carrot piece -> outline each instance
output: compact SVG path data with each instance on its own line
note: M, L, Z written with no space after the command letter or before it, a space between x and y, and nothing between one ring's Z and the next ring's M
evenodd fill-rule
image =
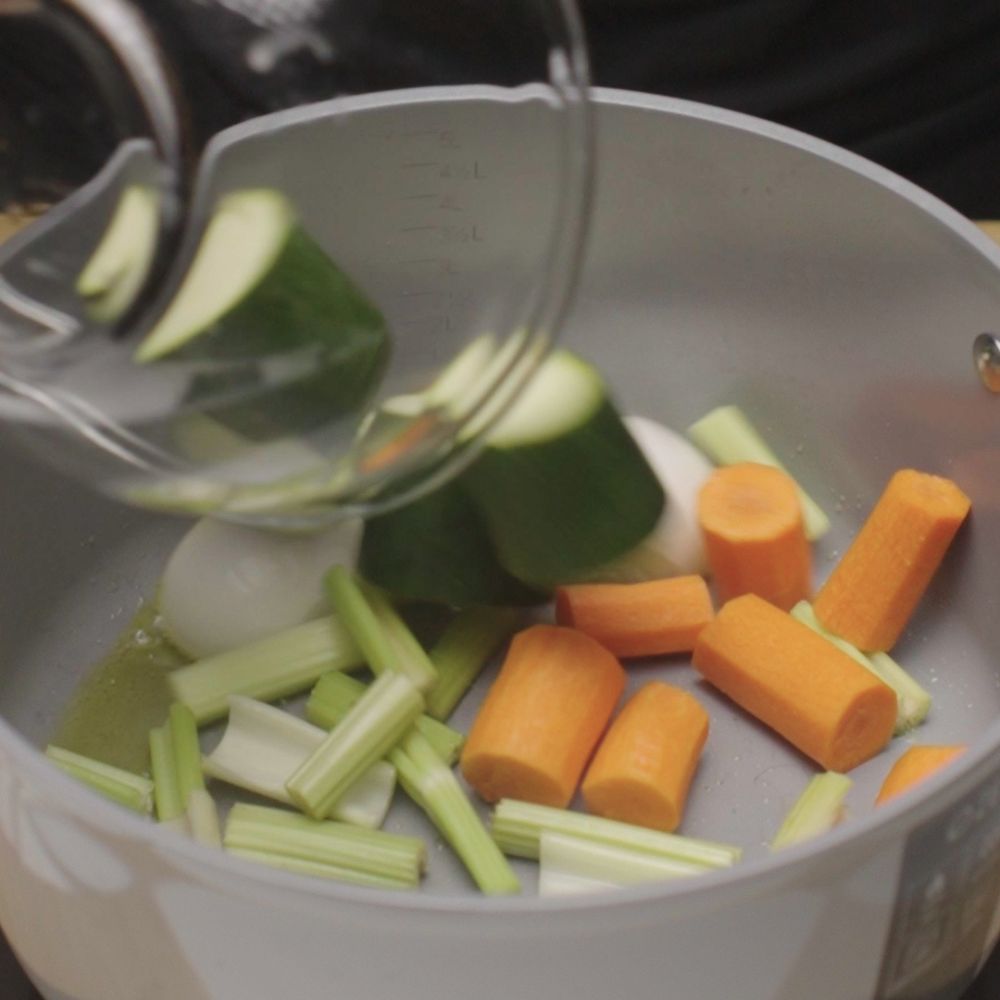
M702 576L690 575L630 584L577 584L557 588L555 596L556 619L559 624L575 628L594 638L618 657L628 657L689 652L702 628L711 620L714 612L708 587Z
M745 595L728 602L699 636L693 655L694 665L708 681L823 767L842 774L878 753L891 739L896 717L896 696L891 688L822 636L756 595Z
M812 570L811 552L805 532L801 503L795 481L781 469L750 462L716 468L699 493L698 514L720 604L746 593L753 593L786 611L810 595Z
M680 825L690 784L708 733L709 721L707 712L693 696L678 688L659 682L650 682L643 686L628 700L602 740L583 780L581 791L588 810L603 817L670 832Z
M914 745L907 749L896 761L886 776L876 798L876 805L880 805L929 777L964 752L966 748L964 745Z
M482 704L469 733L461 757L461 770L468 783L488 802L511 798L562 808L570 803L584 768L604 730L625 686L625 672L616 658L600 644L577 630L551 625L536 625L515 635L499 673Z
M815 613L825 628L865 651L888 651L896 642L939 565L954 536L970 509L970 500L952 480L904 468L894 474L854 540L813 601Z

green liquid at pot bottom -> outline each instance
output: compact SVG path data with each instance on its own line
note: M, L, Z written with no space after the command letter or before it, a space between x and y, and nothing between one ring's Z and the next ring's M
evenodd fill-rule
M190 661L168 641L159 623L156 606L149 602L143 606L118 638L109 654L94 666L73 696L50 740L52 744L136 773L147 773L149 764L148 734L150 729L163 723L172 700L166 680L170 671Z

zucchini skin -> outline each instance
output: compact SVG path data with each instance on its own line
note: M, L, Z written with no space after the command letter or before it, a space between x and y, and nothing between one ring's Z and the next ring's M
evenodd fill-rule
M463 481L460 477L400 508L366 520L357 567L364 578L402 600L437 602L457 608L479 605L527 606L544 602L548 595L522 583L509 574L500 564L480 511L467 492Z
M582 425L553 439L511 447L487 446L462 477L486 523L501 564L514 576L535 586L549 587L566 582L629 551L654 530L666 501L664 490L610 401L606 397Z
M299 224L295 224L269 272L231 310L167 356L171 359L192 362L229 362L222 371L205 370L194 375L183 403L196 407L248 438L259 440L312 430L337 417L361 409L371 397L388 364L391 342L384 316ZM291 364L296 353L304 355L306 372L281 385L265 387L259 363L286 354Z

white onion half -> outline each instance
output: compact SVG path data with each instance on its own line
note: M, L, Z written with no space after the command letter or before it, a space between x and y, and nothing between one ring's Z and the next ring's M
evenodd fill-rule
M625 418L625 424L658 478L667 496L666 506L658 524L643 546L660 552L678 574L708 574L708 564L702 535L698 521L698 494L715 467L710 460L685 437L665 426L645 417L630 416Z
M361 535L361 520L346 520L322 531L305 534L284 533L242 526L209 518L197 522L176 547L167 564L161 584L159 606L168 635L189 656L201 658L243 645L322 614L327 607L322 582L324 573L336 562L354 566Z

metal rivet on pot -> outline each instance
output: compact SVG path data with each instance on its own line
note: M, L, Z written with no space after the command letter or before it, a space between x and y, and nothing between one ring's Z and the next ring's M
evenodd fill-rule
M993 392L1000 392L1000 336L988 333L983 333L975 338L973 350L976 367L985 386Z

